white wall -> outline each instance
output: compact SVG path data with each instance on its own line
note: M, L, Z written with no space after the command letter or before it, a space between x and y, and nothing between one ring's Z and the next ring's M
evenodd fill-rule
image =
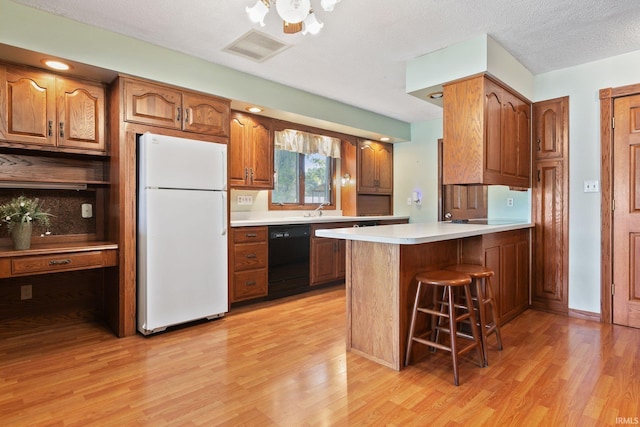
M569 166L570 170L569 221L569 308L600 313L600 204L600 193L583 193L583 180L600 180L600 113L599 90L603 88L623 86L640 83L640 50L631 53L535 76L534 87L535 101L550 99L569 95Z
M442 118L429 121L411 124L411 142L398 143L394 144L394 215L410 215L410 222L424 222L437 221L438 193L438 172L437 168L438 148L438 139L442 138L443 132ZM414 191L422 192L422 204L418 206L414 205L408 206L407 201Z

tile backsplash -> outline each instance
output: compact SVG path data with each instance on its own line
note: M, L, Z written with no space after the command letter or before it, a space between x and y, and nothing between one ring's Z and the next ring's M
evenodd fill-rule
M28 190L2 189L0 192L0 204L3 204L18 196L23 195L28 198L37 198L41 200L44 208L53 215L50 221L50 232L55 235L80 234L91 234L96 233L96 220L95 216L96 198L96 191L57 190ZM94 216L91 218L82 218L81 213L81 206L86 203L93 205ZM39 235L47 231L36 224L34 227L33 235ZM7 226L0 226L0 237L8 237Z

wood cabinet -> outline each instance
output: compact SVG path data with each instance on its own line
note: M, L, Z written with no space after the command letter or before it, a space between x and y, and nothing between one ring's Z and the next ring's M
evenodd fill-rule
M274 181L274 136L272 119L246 114L233 111L231 118L231 131L229 153L229 186L237 188L266 189L273 189Z
M568 178L568 97L538 102L533 105L534 137L535 145L534 154L535 170L533 192L533 220L535 224L535 236L534 269L532 291L532 307L563 314L568 313L568 199L569 195Z
M231 303L266 296L268 292L268 246L267 242L268 232L268 226L258 227L240 227L232 229L232 247L230 252L231 278L229 293Z
M477 76L472 78L453 82L444 86L444 107L443 184L484 184L505 185L522 188L530 187L531 163L531 104L507 88L484 76Z
M192 92L166 85L152 83L138 79L126 78L124 82L124 121L180 130L186 132L215 136L228 137L229 133L229 100L203 94Z
M357 141L343 140L341 154L341 175L349 174L350 179L341 184L341 201L343 214L351 216L380 215L393 215L393 144L361 140Z
M504 323L514 318L528 308L529 296L530 268L530 231L526 229L502 232L467 238L463 240L462 257L463 262L484 265L494 271L495 275L492 279L493 289L496 295L499 318Z
M36 148L53 151L64 151L91 154L106 154L105 135L105 89L102 84L65 78L30 68L15 66L0 66L0 103L2 114L0 121L0 139L19 148Z
M357 171L357 190L359 194L387 194L389 195L393 193L393 148L392 144L360 140L356 151L357 161L356 169Z
M311 230L310 267L311 267L310 278L310 286L344 280L345 275L346 252L345 254L346 241L341 239L334 239L318 237L315 236L315 231L321 229L351 227L354 223L325 223L312 225Z

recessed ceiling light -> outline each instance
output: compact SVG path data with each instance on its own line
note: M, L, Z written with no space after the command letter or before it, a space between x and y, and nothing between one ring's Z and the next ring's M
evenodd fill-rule
M390 138L388 137L381 137L380 140L382 142L386 142L390 141Z
M247 111L253 113L259 113L263 111L263 109L259 107L255 106L251 106L246 108Z
M439 91L440 92L434 92L429 94L427 97L433 99L441 99L443 96L443 92Z
M72 67L71 66L63 62L56 60L51 60L47 59L41 61L42 63L50 68L57 70L65 71L70 69Z

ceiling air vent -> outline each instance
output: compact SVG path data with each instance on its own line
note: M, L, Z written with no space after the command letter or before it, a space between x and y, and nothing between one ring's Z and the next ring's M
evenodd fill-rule
M238 55L256 62L262 62L289 48L291 45L282 42L264 33L255 30L251 30L242 36L223 49L223 51Z

